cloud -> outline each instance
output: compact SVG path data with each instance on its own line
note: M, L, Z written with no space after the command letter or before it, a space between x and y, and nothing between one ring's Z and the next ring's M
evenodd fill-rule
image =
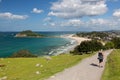
M106 19L103 19L100 18L96 19L91 19L88 23L88 24L95 25L105 25L110 23L110 21Z
M47 17L42 21L48 22L52 22L52 21L51 17Z
M94 31L92 30L99 31L106 30L119 29L120 21L120 19L110 18L108 19L98 18L96 19L90 19L86 21L83 21L79 19L73 19L65 20L58 22L49 22L47 23L46 21L45 25L49 26L53 27L52 26L58 27L62 27L66 28L64 27L68 28L69 31L69 28L74 28L72 29L76 28L76 30L86 29L84 30L89 31Z
M52 26L56 26L56 24L52 22L52 23L49 24Z
M120 0L106 0L109 1L116 2Z
M117 29L119 27L120 23L119 24L119 19L115 19L113 18L105 19L100 18L96 19L91 19L83 24L85 25L83 26L90 28L88 29L97 30L99 31L100 30L108 30Z
M4 12L6 13L0 13L0 18L7 19L20 19L20 20L28 18L28 16L26 15L19 15L13 14L9 12Z
M77 19L71 19L66 22L63 22L59 25L62 26L70 26L75 27L79 27L84 24L81 20Z
M107 5L105 4L105 0L60 0L57 2L52 3L52 5L50 9L51 9L51 12L48 13L49 16L54 16L62 18L77 18L87 16L92 16L101 15L107 12Z
M35 8L33 8L32 12L35 13L41 13L45 11Z
M1 3L3 1L1 0L0 0Z
M115 10L115 12L113 14L114 17L120 18L120 9L119 9Z

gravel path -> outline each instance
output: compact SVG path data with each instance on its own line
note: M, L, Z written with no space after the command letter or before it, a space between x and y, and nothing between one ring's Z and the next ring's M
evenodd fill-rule
M103 68L99 68L98 65L97 54L94 55L94 56L87 58L83 60L78 64L72 67L67 69L62 72L58 73L53 76L52 76L48 79L46 80L100 80L101 77L104 69L104 67ZM107 56L108 54L109 56L109 52L110 54L112 50L108 50L103 52L104 54L104 60L103 65L105 65L106 60Z

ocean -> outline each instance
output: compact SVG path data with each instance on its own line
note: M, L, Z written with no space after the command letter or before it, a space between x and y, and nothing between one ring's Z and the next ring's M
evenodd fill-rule
M65 35L68 34L74 34L77 32L37 32L39 33L47 36L49 37L37 38L17 38L13 37L19 32L0 32L0 57L8 57L12 55L14 53L20 50L24 50L22 49L28 50L32 53L38 56L49 55L55 55L66 52L72 48L74 46L75 46L76 41L71 39L60 37Z

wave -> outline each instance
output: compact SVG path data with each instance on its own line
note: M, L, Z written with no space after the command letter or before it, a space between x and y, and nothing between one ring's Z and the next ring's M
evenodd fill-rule
M70 42L68 43L63 46L61 46L55 49L53 49L47 54L50 55L58 55L64 53L68 53L73 50L76 45L77 47L77 41L72 39L66 38L64 39L66 39Z

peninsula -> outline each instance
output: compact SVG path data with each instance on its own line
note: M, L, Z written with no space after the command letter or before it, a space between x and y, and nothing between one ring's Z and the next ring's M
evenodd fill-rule
M21 32L16 34L15 37L32 37L39 38L43 37L43 35L33 32L30 30L25 30L27 31L23 31Z

